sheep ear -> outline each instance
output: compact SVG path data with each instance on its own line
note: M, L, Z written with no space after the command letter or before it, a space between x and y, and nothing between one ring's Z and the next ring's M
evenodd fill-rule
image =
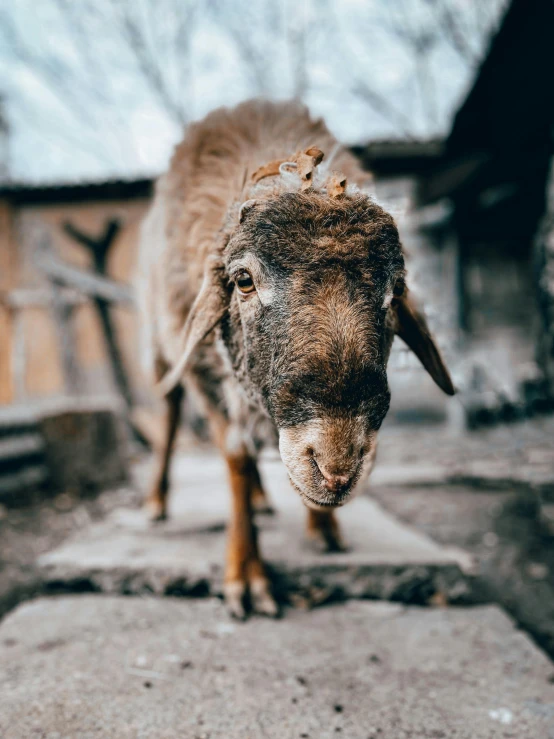
M229 305L230 291L225 275L224 265L219 257L209 257L206 263L202 285L183 326L179 340L182 350L180 357L172 368L157 385L157 389L162 395L166 395L180 383L197 346L216 326L228 310Z
M257 199L250 199L242 203L239 210L239 223L243 222L246 216L247 212L257 204Z
M396 311L396 333L418 357L424 367L438 386L448 395L455 395L455 390L449 372L445 365L429 329L425 318L416 305L406 288L401 296L394 299Z

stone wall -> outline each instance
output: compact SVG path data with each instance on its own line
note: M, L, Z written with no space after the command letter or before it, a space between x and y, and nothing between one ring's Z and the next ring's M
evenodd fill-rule
M125 428L118 408L112 401L78 402L66 398L37 406L7 406L0 410L0 501L12 504L26 503L37 494L55 495L62 493L78 496L125 483L128 477L127 460L128 452Z

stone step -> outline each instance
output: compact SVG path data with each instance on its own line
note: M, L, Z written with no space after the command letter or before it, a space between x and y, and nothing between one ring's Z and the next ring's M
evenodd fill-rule
M44 439L40 432L37 418L28 406L5 406L0 413L0 501L7 503L17 503L27 499L27 494L44 486L48 479L48 471L45 461L45 444Z
M68 491L79 494L124 483L127 479L126 452L118 408L113 402L104 399L88 400L63 398L39 404L17 405L0 407L0 502L9 505L28 504L37 494L50 495Z
M14 435L9 438L0 439L0 466L13 459L18 459L36 455L43 453L44 449L44 441L38 433L26 433Z
M14 499L24 491L30 490L34 490L44 485L48 479L48 468L44 465L37 464L6 474L0 474L0 498L6 501Z
M22 605L0 625L0 735L5 739L28 737L112 737L182 739L337 739L416 739L547 739L554 732L554 692L552 663L497 607L431 609L357 600L312 611L288 610L281 622L256 617L241 625L230 621L222 604L214 599L191 600L81 596L40 599Z
M226 544L225 528L228 517L229 499L224 466L219 456L207 454L179 455L174 465L168 522L147 525L141 511L118 511L106 521L95 525L41 558L39 562L47 587L53 590L69 590L76 587L112 593L197 593L200 589L220 592ZM298 586L319 582L350 597L382 598L422 603L434 597L451 602L465 601L470 597L472 560L464 551L440 546L421 533L401 523L368 497L362 495L337 513L349 551L337 553L322 553L306 540L304 532L306 509L290 485L283 464L275 459L265 459L261 469L276 516L258 516L261 550L265 560ZM137 473L145 488L150 477L150 469L144 468Z

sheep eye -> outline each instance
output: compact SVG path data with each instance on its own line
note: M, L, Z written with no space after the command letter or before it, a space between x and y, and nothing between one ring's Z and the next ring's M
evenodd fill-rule
M245 270L241 270L237 275L235 279L236 284L239 290L243 294L249 294L255 291L255 286L252 278L249 272Z

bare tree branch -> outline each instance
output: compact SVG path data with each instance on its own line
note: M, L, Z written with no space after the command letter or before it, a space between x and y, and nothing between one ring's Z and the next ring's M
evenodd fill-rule
M270 95L271 90L271 80L268 50L258 48L256 41L256 28L251 3L244 3L241 8L225 15L225 30L233 41L244 65L247 74L250 78L255 94L262 97ZM226 6L222 0L212 0L211 7L214 18L220 18L225 12Z
M437 26L443 35L463 60L472 66L476 64L478 59L463 30L460 18L456 16L449 3L442 0L425 0L427 5L434 9L437 22Z
M385 97L363 81L358 80L352 88L352 92L357 96L361 98L371 106L373 110L392 123L398 128L400 133L409 139L413 139L414 137L410 130L410 121L391 105Z
M305 2L302 2L296 6L297 12L291 16L287 12L287 29L286 29L289 52L291 60L291 68L293 84L293 97L299 100L303 99L307 93L308 89L307 41L307 33L306 6Z
M184 110L173 98L166 85L166 80L156 58L151 52L143 31L138 23L136 13L132 12L128 0L112 0L112 3L119 13L119 19L121 23L122 35L132 52L145 80L153 93L157 96L164 107L174 120L182 125L186 122L187 116Z

